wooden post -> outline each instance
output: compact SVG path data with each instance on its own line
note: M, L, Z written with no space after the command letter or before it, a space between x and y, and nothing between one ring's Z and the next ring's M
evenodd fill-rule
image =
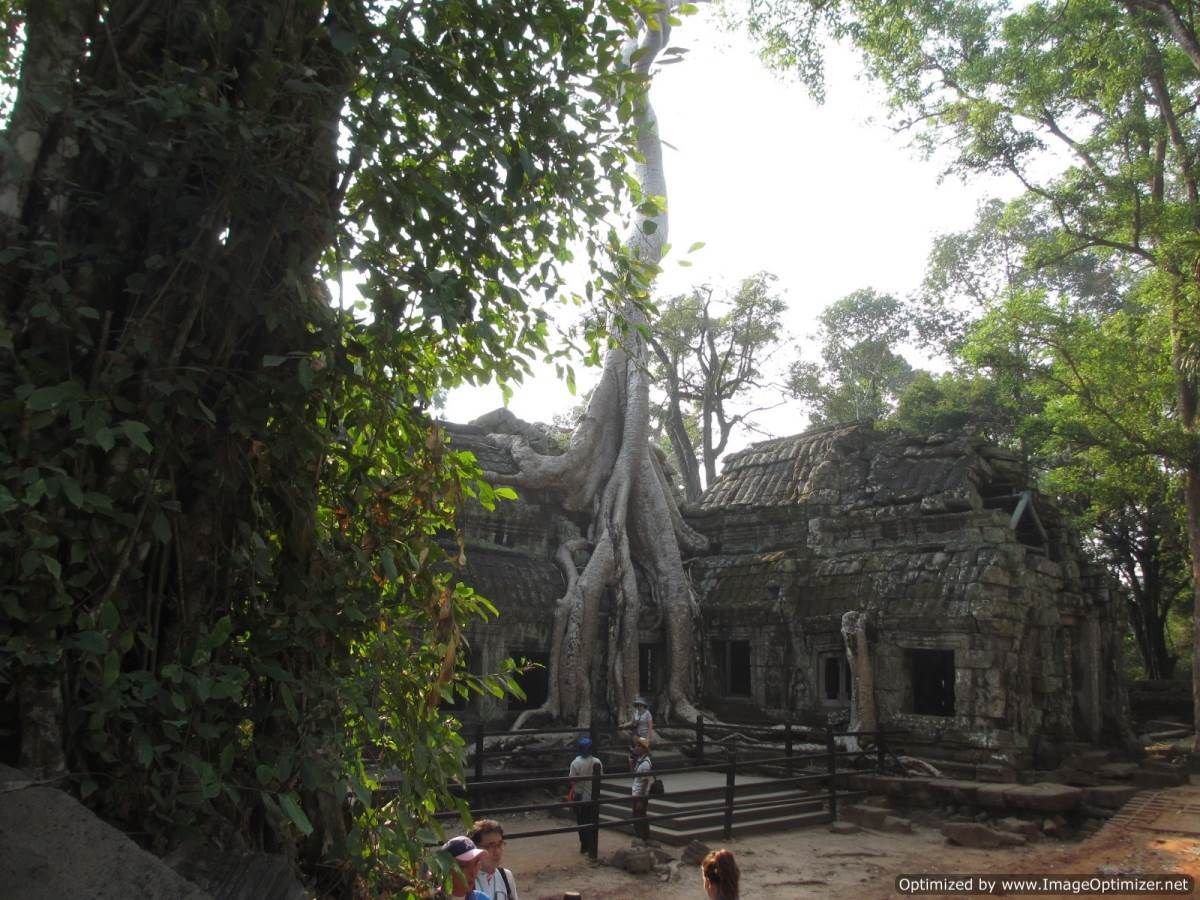
M599 796L601 785L602 769L594 764L591 779L591 803L588 818L589 827L591 835L589 856L593 860L597 859L598 853L599 829Z
M884 774L886 758L886 739L884 730L880 727L876 734L877 750L877 762L878 774Z
M725 803L723 829L723 835L726 840L731 839L732 835L736 761L736 750L730 756L726 774Z
M789 720L785 725L785 755L787 759L786 764L786 771L787 777L791 778L794 774L793 753L793 738L792 725Z
M836 758L836 746L832 725L826 727L826 741L829 785L829 806L832 821L836 821L837 813L836 779L837 775Z
M704 720L702 715L698 715L695 722L696 738L696 759L702 765L704 761L704 743L705 739L704 726Z
M484 762L483 758L484 748L484 730L482 722L476 723L475 747L475 768L474 776L477 781L481 781L483 777Z

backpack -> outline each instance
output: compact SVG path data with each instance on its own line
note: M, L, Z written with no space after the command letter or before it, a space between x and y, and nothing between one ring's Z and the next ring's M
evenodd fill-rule
M649 787L648 792L649 796L661 796L665 794L665 786L661 779L655 776Z

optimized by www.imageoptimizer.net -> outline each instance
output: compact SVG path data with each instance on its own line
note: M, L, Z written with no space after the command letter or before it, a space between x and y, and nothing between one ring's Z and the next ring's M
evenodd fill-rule
M902 875L896 877L896 889L898 893L911 896L942 894L1017 896L1022 895L1105 895L1192 896L1195 885L1191 875L1179 874L1060 875L1025 874L1003 875L946 874L934 875Z

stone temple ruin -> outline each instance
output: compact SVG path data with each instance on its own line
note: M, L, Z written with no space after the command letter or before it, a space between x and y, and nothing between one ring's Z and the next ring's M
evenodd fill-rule
M1017 459L979 439L961 436L917 437L851 424L765 441L727 458L722 475L684 515L689 524L712 540L711 552L686 562L701 608L697 645L701 705L727 720L849 725L905 731L905 750L947 763L1050 767L1062 746L1083 743L1119 743L1128 732L1125 689L1119 667L1122 612L1101 570L1088 564L1058 510L1030 489ZM473 671L494 671L507 655L547 662L554 606L566 586L553 558L566 515L543 497L530 495L489 512L477 507L466 513L466 580L500 609L500 620L474 625L468 633ZM652 698L661 687L664 634L652 601L647 595L640 624L640 690ZM515 472L510 455L477 426L448 425L453 445L474 452L485 470ZM463 716L510 721L518 709L540 706L547 688L544 668L525 677L526 703L478 698Z

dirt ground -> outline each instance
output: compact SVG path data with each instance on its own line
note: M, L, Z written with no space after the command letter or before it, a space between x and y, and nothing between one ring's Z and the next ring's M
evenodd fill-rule
M1200 819L1192 835L1151 831L1114 821L1083 841L1042 840L1022 847L987 850L968 849L948 844L937 829L917 826L911 835L865 831L852 835L835 835L821 827L735 839L725 843L736 855L742 874L741 895L745 898L868 900L901 896L894 885L897 874L975 874L1189 874L1200 880ZM659 874L634 876L579 855L574 833L508 841L502 863L514 871L522 900L561 900L565 891L577 891L583 900L701 900L704 895L696 867L673 865L670 880ZM562 826L566 821L531 812L505 824L509 833ZM629 836L611 831L601 831L600 859L629 844ZM677 861L681 848L664 847Z

